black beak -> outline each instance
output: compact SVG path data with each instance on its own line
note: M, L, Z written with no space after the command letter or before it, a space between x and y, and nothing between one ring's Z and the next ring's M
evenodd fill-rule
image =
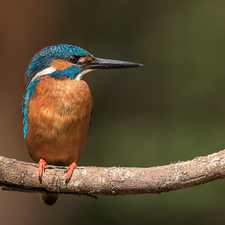
M142 64L129 62L116 60L104 59L98 58L94 58L94 60L86 63L86 69L112 69L127 68L131 68L144 66Z

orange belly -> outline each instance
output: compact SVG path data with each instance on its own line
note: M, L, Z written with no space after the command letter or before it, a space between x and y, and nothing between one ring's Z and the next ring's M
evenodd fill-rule
M35 86L36 92L32 97L29 103L28 110L28 132L26 138L26 143L30 154L34 162L38 162L42 157L48 164L55 165L62 165L67 166L71 164L74 159L78 162L83 152L87 139L90 122L92 106L92 98L90 90L86 82L68 79L57 79L45 76Z

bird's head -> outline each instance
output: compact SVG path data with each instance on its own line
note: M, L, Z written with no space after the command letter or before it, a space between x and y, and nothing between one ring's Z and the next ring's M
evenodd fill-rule
M96 58L91 54L85 50L81 48L76 46L63 44L58 44L60 45L50 46L43 49L34 56L29 65L25 74L26 84L28 85L37 78L48 75L52 77L59 78L67 78L80 80L84 74L93 70L98 69L104 69L125 68L129 68L142 66L141 64L121 61L117 60L112 60Z

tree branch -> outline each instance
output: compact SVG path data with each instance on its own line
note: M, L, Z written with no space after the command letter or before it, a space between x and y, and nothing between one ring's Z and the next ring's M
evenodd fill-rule
M102 167L78 167L74 170L72 178L68 184L65 183L66 178L65 167L51 166L47 166L42 179L42 183L40 184L37 173L38 169L38 164L24 162L2 157L0 157L0 186L2 186L4 190L26 192L56 193L63 194L91 195L93 194L116 195L141 194L148 193L153 193L158 194L180 189L192 187L199 185L225 177L225 150L203 157L197 157L190 161L183 162L157 167L143 168L121 167L112 167L108 168Z

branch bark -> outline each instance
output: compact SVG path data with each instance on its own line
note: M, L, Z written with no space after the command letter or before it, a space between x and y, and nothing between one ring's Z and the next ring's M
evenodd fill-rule
M4 190L26 192L54 193L65 194L88 195L98 194L109 195L120 195L137 194L152 193L159 194L167 192L196 186L225 177L225 150L203 157L197 157L190 161L176 163L164 166L145 168L119 167L112 167L108 168L100 167L77 167L74 171L72 178L68 184L65 183L66 178L65 167L51 166L47 166L42 179L42 183L40 184L37 173L38 169L38 164L24 162L2 157L0 157L0 185Z

